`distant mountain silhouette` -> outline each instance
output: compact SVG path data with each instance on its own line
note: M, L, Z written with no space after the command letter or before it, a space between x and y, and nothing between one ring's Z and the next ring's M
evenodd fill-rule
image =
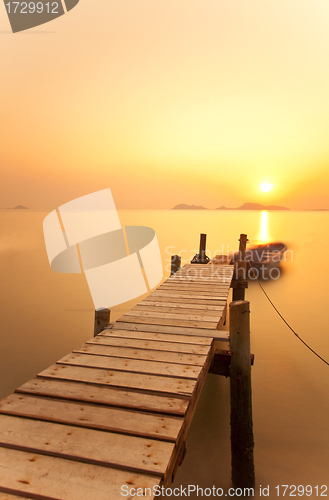
M199 206L183 204L180 204L173 207L173 210L206 210L208 209L202 206Z
M290 210L290 209L286 207L273 205L265 206L261 204L255 203L244 203L243 205L237 208L235 208L231 209L224 206L217 208L217 210Z
M223 206L220 207L215 210L283 210L287 211L291 209L281 206L272 205L266 206L261 204L255 203L244 203L243 205L237 208L230 208ZM202 206L190 205L184 204L180 204L173 207L173 210L207 210L207 208Z
M27 209L29 208L22 205L17 205L19 206L14 207L14 209Z

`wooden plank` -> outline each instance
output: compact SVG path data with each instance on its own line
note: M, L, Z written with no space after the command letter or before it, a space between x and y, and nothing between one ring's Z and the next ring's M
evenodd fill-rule
M200 284L200 285L195 284L195 285L187 283L164 283L156 290L183 290L205 292L203 291L210 292L227 292L230 288L230 284L224 285L211 285L203 284L205 285Z
M90 344L99 344L130 348L143 350L166 351L184 353L203 355L204 356L208 354L209 350L209 346L205 345L203 346L191 344L186 345L182 344L159 341L154 340L128 339L114 338L103 335L95 337L90 340L79 349L83 349ZM152 359L150 358L141 358L144 359Z
M169 302L167 306L162 303L158 303L155 305L147 303L148 304L139 304L128 312L131 313L135 311L143 313L148 312L158 312L164 315L164 318L167 313L171 313L183 315L185 316L196 315L203 317L211 316L217 318L219 318L225 306L218 307L214 310L210 309L199 309L197 305L194 305L194 307L187 308L181 305L176 305L172 306Z
M116 467L126 470L164 476L174 448L174 443L116 433L106 432L36 420L7 415L0 415L0 445L13 447L18 450L44 454L61 457L88 463Z
M210 274L214 276L219 276L217 275L225 274L230 277L230 273L233 271L234 267L233 265L229 267L214 266L210 266L202 268L197 268L191 267L187 268L183 267L177 271L174 276L176 275L180 275L185 274L192 277L197 274L198 275L202 276L205 274Z
M198 277L198 276L194 277L190 277L186 275L178 275L167 279L164 283L181 283L179 282L188 283L197 283L215 285L225 284L231 283L232 279L230 278L226 278L224 275L215 277L210 274L207 275Z
M227 298L222 298L208 299L210 300L204 299L194 298L183 296L181 298L177 297L172 297L172 294L165 294L153 295L151 294L142 301L139 305L143 305L149 302L167 302L173 305L177 303L178 305L182 304L183 305L185 304L192 307L195 305L203 305L209 307L220 307L226 304Z
M227 306L225 306L224 310L218 323L216 329L218 330L222 330L226 321L227 310Z
M51 397L82 402L106 405L117 407L134 409L181 416L185 414L189 402L188 398L179 396L171 397L163 395L155 395L109 387L99 386L91 384L71 381L51 379L36 378L29 381L15 391L18 393L36 395L46 397Z
M182 428L184 420L182 418L154 415L146 413L88 404L80 404L78 403L25 395L16 393L8 396L0 402L0 413L5 414L79 426L145 437L155 439L160 439L175 442Z
M159 375L175 377L196 379L200 373L201 367L199 366L149 361L106 356L92 355L85 353L71 353L57 362L57 364L65 364L77 366L81 366L111 370L125 371L131 373L141 373L155 375Z
M196 408L199 399L201 394L203 385L207 376L214 354L215 350L215 342L213 342L202 371L196 385L194 393L186 413L185 420L185 425L182 438L183 440L187 438L187 434L191 424Z
M170 291L170 290L160 290L158 289L150 294L149 296L153 300L154 297L158 297L160 296L164 297L181 298L189 298L192 303L192 299L212 301L223 300L227 301L229 291L227 292L214 293L212 292L195 292L183 290Z
M100 356L117 357L125 359L133 359L169 363L183 365L188 365L203 366L205 356L186 352L176 352L160 350L161 351L154 350L126 348L124 347L111 346L111 340L107 339L109 343L89 343L74 351L74 353L85 353ZM129 341L134 339L122 339L123 341L127 341L129 346ZM184 348L184 343L180 347Z
M203 313L203 310L199 315L198 313L192 314L193 311L187 311L188 314L182 312L178 310L174 312L169 312L169 307L167 311L161 311L161 312L157 309L149 311L144 311L146 310L142 308L136 307L118 319L118 321L123 321L128 316L132 316L136 317L149 318L170 319L182 321L195 321L217 323L221 315L216 313L215 316L211 314ZM165 307L160 309L166 309Z
M190 264L186 263L181 269L197 268L198 269L204 268L205 269L212 269L217 267L221 267L230 269L234 266L225 264L226 265L221 266L217 264L215 265L210 263L206 264Z
M147 308L152 307L165 308L169 308L171 309L176 308L183 309L184 311L192 309L199 311L214 311L218 313L222 311L224 307L224 303L221 305L210 305L196 304L177 302L154 301L148 300L150 301L143 301L139 303L137 307L142 307Z
M145 332L139 332L128 330L120 330L106 329L98 335L101 336L116 337L134 339L147 340L167 342L180 343L184 344L188 343L204 345L211 345L212 340L208 338L202 337L182 335L178 335L167 333Z
M184 395L188 396L192 394L195 384L195 380L184 379L151 375L135 374L132 378L131 374L126 372L87 368L64 365L53 365L39 374L40 377L85 382L101 385L113 386L157 393L162 393L178 395Z
M214 270L208 269L196 269L192 268L188 269L182 269L176 273L173 277L167 278L170 279L177 276L178 277L182 276L190 279L197 278L202 278L205 276L211 276L214 280L223 277L229 279L233 273L233 268L228 270L224 268L217 267L212 269Z
M117 322L130 323L128 322L137 323L155 325L159 324L160 325L177 326L195 328L216 329L217 322L211 322L187 320L179 320L175 318L164 318L166 319L150 317L136 316L125 315L120 318Z
M128 488L132 486L143 488L152 488L160 483L160 478L115 469L96 466L28 452L22 452L10 449L0 448L0 463L1 489L11 490L13 494L21 492L33 498L64 500L118 500L121 496L123 484ZM142 498L146 500L152 500L155 496L148 494Z
M220 341L227 341L229 337L228 332L224 331L220 332L213 329L205 329L182 327L171 326L163 325L153 325L133 323L118 323L120 322L112 324L112 330L127 330L147 332L155 332L180 335L188 335L192 336L197 335L198 337L203 336L206 338L213 338Z

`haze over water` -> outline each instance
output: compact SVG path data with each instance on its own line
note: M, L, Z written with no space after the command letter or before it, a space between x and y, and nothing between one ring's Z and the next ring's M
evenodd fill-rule
M268 302L257 283L251 282L245 296L251 302L251 349L255 356L255 364L252 370L256 484L271 485L271 498L276 498L274 487L279 484L328 485L329 455L329 368L305 348L287 328ZM1 210L0 215L0 308L1 312L0 353L0 397L4 396L93 336L93 305L84 275L55 274L50 268L43 241L42 222L48 212ZM120 211L119 215L122 225L147 225L156 230L163 258L164 278L168 276L170 255L180 253L185 264L197 252L200 232L208 233L207 246L209 256L237 249L239 234L246 233L252 243L275 241L284 241L293 252L282 265L282 275L279 280L262 282L267 292L285 318L303 339L325 358L329 360L329 341L327 321L327 306L329 274L326 261L329 245L329 212L187 211ZM229 394L229 379L209 374L192 426L187 444L188 452L174 484L198 484L204 487L230 488ZM112 309L112 322L136 304L137 300Z

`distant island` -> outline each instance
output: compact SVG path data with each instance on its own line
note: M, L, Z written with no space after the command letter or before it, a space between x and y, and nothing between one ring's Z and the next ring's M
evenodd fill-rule
M173 210L206 210L208 209L202 206L190 205L184 204L180 204L173 207Z
M224 206L222 206L216 209L217 210L290 210L290 209L286 207L273 205L265 206L261 204L255 203L244 203L243 205L237 208L228 208Z
M29 208L22 205L18 205L18 206L12 208L15 209L27 209Z
M290 210L290 209L286 207L273 205L265 206L261 204L255 203L244 203L243 205L237 208L230 208L223 206L220 207L215 210L287 210L285 211ZM184 204L180 204L173 207L173 210L207 210L207 208L202 206L190 205Z

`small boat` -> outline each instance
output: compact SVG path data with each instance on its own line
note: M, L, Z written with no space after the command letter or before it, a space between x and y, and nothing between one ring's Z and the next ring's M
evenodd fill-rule
M272 242L274 243L262 244L253 246L247 248L245 255L245 261L250 264L250 268L257 269L261 268L264 269L269 269L279 267L284 253L287 249L287 247L284 243L278 242ZM239 252L236 252L233 256L232 261L238 260L240 256Z

